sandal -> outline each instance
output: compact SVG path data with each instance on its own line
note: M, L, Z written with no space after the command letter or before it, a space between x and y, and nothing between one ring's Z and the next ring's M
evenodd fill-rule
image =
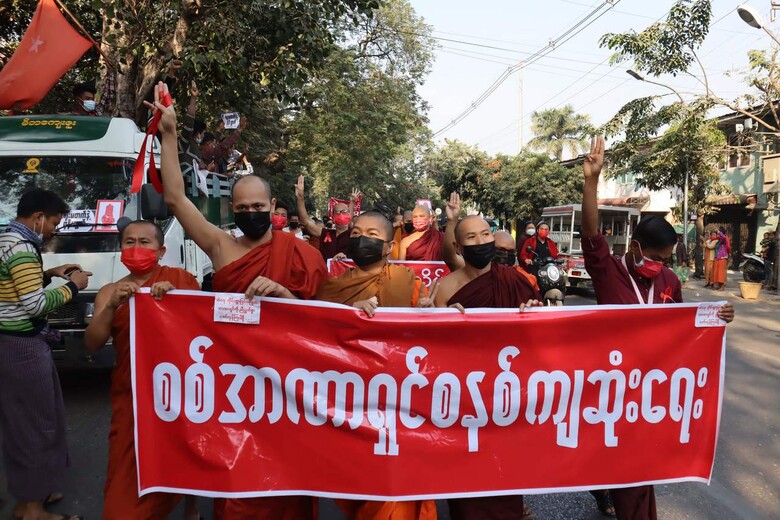
M534 520L534 515L532 510L529 505L528 505L524 503L523 509L523 513L521 518L524 520Z
M598 509L602 515L612 517L616 516L614 507L613 505L608 491L604 490L605 491L590 491L595 500Z

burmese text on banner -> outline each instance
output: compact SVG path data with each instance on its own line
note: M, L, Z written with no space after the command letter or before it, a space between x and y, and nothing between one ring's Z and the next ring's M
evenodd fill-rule
M506 310L472 310L463 315L454 310L380 309L372 319L354 309L338 305L271 299L239 302L238 296L177 291L156 302L147 292L131 300L133 369L140 492L177 491L209 496L242 497L299 494L364 499L458 497L579 490L682 481L709 481L713 464L722 396L725 329L715 315L717 304ZM238 304L226 310L232 296Z
M450 270L444 261L391 261L388 262L392 265L400 265L408 268L414 271L416 276L429 288L436 280L450 274ZM332 259L327 260L328 273L333 277L339 276L355 265L351 259L342 260Z

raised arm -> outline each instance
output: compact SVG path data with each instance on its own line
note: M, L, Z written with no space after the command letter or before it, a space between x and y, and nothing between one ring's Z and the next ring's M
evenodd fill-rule
M305 205L305 182L304 177L302 174L298 179L295 189L299 220L302 226L307 230L309 234L315 237L320 237L324 227L315 223L308 215Z
M159 124L159 130L162 135L162 149L161 168L165 201L183 227L186 232L207 255L212 258L217 255L222 244L231 239L227 233L210 223L200 211L185 195L185 186L178 158L176 126L176 114L173 106L165 107L158 101L168 92L168 86L160 82L155 89L155 105L147 104L150 108L162 111L162 117Z
M349 200L349 206L348 208L350 217L354 219L355 215L355 206L358 200L362 195L359 189L355 188L351 192Z
M464 267L465 263L462 257L457 253L455 245L456 239L455 234L455 230L461 211L461 204L458 192L452 192L451 196L446 208L446 215L448 219L448 223L445 231L443 249L443 259L452 272Z
M599 178L604 162L604 151L605 145L603 137L599 136L592 139L590 152L585 158L583 165L584 175L584 185L582 207L582 238L591 238L598 235L598 224L599 220L598 209L598 184Z

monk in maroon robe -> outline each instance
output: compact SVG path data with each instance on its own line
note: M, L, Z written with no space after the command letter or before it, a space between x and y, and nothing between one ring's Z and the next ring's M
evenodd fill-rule
M400 245L399 260L420 261L441 261L443 257L442 249L443 247L444 233L436 229L433 225L434 216L428 207L424 206L416 206L412 213L412 223L415 231L402 240Z
M479 216L469 216L460 221L454 229L456 247L463 258L464 266L440 280L438 291L434 301L437 307L458 306L463 309L484 307L493 308L520 308L539 305L541 297L527 277L523 276L513 267L492 262L495 255L495 239L487 222ZM522 495L496 497L485 497L449 500L450 516L453 520L520 520L526 516Z
M162 135L162 172L165 201L187 233L210 258L216 273L213 280L213 290L224 292L242 292L249 298L256 296L270 296L295 299L313 297L326 275L325 263L317 251L289 233L271 231L271 215L277 202L272 197L270 184L260 177L252 175L240 178L232 187L232 208L237 226L244 235L236 239L209 222L197 208L185 195L183 178L179 166L177 149L176 118L174 106L165 107L158 101L169 91L162 81L155 90L155 105L148 105L162 113L159 128ZM312 497L293 496L246 499L215 499L214 504L214 519L234 519L303 520L316 518L316 500ZM259 460L258 471L264 471Z
M600 137L593 140L590 153L583 164L585 181L582 208L582 246L586 269L592 278L598 304L649 304L682 303L682 290L679 280L672 270L664 266L665 261L669 260L674 252L677 240L675 228L662 218L654 216L643 218L635 229L628 252L622 259L611 255L606 239L600 234L597 198L598 180L604 161L604 141ZM618 520L657 520L657 513L653 485L641 486L609 490ZM729 323L734 317L734 308L728 304L719 310L719 317Z

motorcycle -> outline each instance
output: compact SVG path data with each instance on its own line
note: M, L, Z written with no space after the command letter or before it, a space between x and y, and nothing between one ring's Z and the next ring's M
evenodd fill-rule
M543 259L539 257L535 251L529 246L525 251L532 254L536 257L532 263L538 267L537 280L544 302L546 306L560 306L564 305L566 286L564 270L560 266L564 264L566 260L549 257Z
M757 255L743 253L742 256L743 259L739 266L740 271L742 272L743 278L746 282L750 282L759 283L764 281L765 277L765 268L764 259Z

